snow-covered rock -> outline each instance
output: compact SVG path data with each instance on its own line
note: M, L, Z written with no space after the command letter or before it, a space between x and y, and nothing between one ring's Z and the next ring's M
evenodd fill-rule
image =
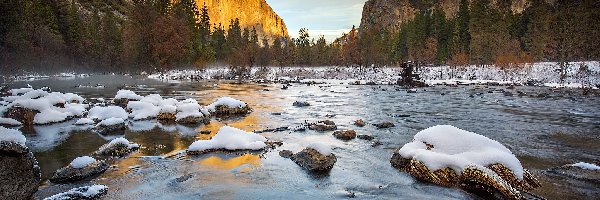
M207 122L208 118L210 115L207 110L203 108L199 105L197 101L193 99L187 99L183 101L178 103L176 108L177 112L175 116L178 123L187 124L196 124L198 123Z
M245 103L239 100L229 97L221 97L211 104L207 106L207 108L210 112L215 114L218 115L223 115L244 114L249 113L251 110L249 106Z
M137 100L141 100L143 97L130 90L119 90L114 98L115 99L122 99Z
M8 113L9 117L17 120L27 125L38 124L46 124L60 122L64 121L70 118L83 115L85 111L85 105L81 104L84 100L81 96L70 93L62 94L64 93L55 92L49 93L41 89L35 90L26 89L24 94L17 90L14 92L15 96L5 97L4 101L9 102L3 110Z
M75 188L70 190L66 192L60 193L46 198L43 200L62 200L85 199L99 199L103 196L107 194L108 190L108 187L103 185L90 185L92 186L87 186Z
M326 156L330 155L332 151L332 149L330 145L320 142L314 142L307 145L307 148L311 148Z
M112 135L117 134L121 134L124 129L125 131L126 127L125 120L121 118L111 117L112 118L105 119L98 123L95 127L96 131L102 134L110 134Z
M14 119L10 118L1 118L0 116L0 125L7 126L21 126L22 124L22 123Z
M132 112L128 115L134 120L138 120L151 119L156 118L159 114L161 110L161 108L157 106L156 107L153 103L141 101L130 101L127 106L128 109L131 109Z
M91 119L87 118L82 118L78 119L74 124L77 125L87 125L92 124L95 122Z
M393 155L390 163L396 168L406 171L419 180L445 186L459 186L464 189L479 194L487 194L493 196L499 195L511 199L523 197L519 190L529 190L535 187L539 187L537 180L522 167L520 162L510 150L498 142L481 135L448 125L438 125L423 130L416 134L413 141L406 144ZM494 188L495 190L482 190L482 188Z
M0 127L0 199L30 199L37 190L41 177L40 169L36 160L33 154L25 144L26 138L17 130Z
M456 173L460 174L463 168L470 165L484 166L499 163L512 170L519 179L523 179L523 168L520 162L512 152L500 143L484 136L448 125L437 125L421 131L414 136L413 142L404 145L399 151L400 155L405 158L414 158L424 163L432 171L448 167L452 168Z
M73 160L70 164L71 167L76 168L82 168L86 167L95 162L96 162L96 159L93 158L88 156L81 156L83 157L78 157Z
M255 133L249 132L244 131L233 127L227 126L223 126L211 140L202 140L196 141L190 145L188 149L188 153L193 154L198 154L203 153L208 151L219 150L260 150L265 148L267 139L264 137Z
M88 113L88 118L96 120L103 120L111 118L119 118L124 119L128 118L128 114L123 108L116 106L109 106L105 107L97 106L92 108L91 108Z
M98 149L94 154L96 155L105 156L113 156L122 157L140 148L139 144L129 142L128 140L122 137L111 140L109 143L105 144Z
M0 142L13 142L20 145L25 146L26 139L25 137L19 130L11 129L3 127L0 126Z
M91 157L87 156L83 156L74 159L69 165L64 167L57 170L49 180L54 183L64 183L73 182L85 179L102 173L108 169L109 164L104 161L95 159Z

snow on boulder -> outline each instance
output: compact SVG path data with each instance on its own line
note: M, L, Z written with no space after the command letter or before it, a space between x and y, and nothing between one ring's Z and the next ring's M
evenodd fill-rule
M591 170L600 170L600 166L599 166L595 164L583 162L579 162L571 165L571 166L577 167L582 169Z
M224 115L241 114L245 114L251 111L250 107L245 103L239 100L229 97L222 97L218 99L213 103L207 106L207 108L211 113L215 113L217 115Z
M19 130L11 129L0 126L0 142L12 142L25 146L26 139L25 137Z
M26 93L35 90L32 88L21 88L19 89L12 89L7 92L11 93L14 96L21 95L19 94L24 94Z
M105 144L99 148L100 149L93 153L96 155L103 156L113 156L122 157L140 148L139 144L133 143L122 137L112 139L109 143Z
M43 200L60 200L81 199L99 199L103 196L107 194L108 190L108 187L103 185L90 185L92 186L87 186L75 188L70 190L66 192L60 193L46 198Z
M310 143L307 147L307 148L311 148L326 156L330 155L332 151L332 149L330 145L324 143L316 142L314 143Z
M81 156L83 157L78 157L73 160L70 164L71 167L76 168L83 168L90 165L91 164L97 161L93 158L88 156Z
M124 119L128 118L128 114L123 108L116 106L110 106L104 107L96 106L89 110L88 114L88 118L96 120L103 120L111 118L120 118Z
M119 90L114 98L115 99L120 99L137 100L141 100L143 97L130 90Z
M95 130L101 134L105 134L114 135L122 134L123 132L126 128L125 120L122 118L111 117L113 118L104 119L95 126Z
M92 124L95 122L91 119L87 118L82 118L78 119L74 124L77 125L87 125Z
M399 151L400 155L405 158L413 158L421 161L432 171L448 167L452 168L455 172L460 173L462 169L469 165L487 166L493 164L499 163L512 170L519 179L523 179L523 168L520 162L512 152L500 143L484 136L448 125L438 125L421 131L414 136L413 142L404 145Z
M199 154L211 151L218 150L227 150L231 151L238 150L259 150L265 148L267 139L264 137L255 133L249 132L244 131L233 127L227 126L223 126L211 140L202 140L196 141L190 145L188 149L188 153L193 154Z
M449 187L459 186L465 190L470 191L476 194L499 195L509 199L518 199L522 197L519 190L530 190L540 185L530 173L523 169L520 162L510 150L498 142L481 135L448 125L439 125L428 128L417 133L412 142L406 144L393 155L390 163L396 168L406 171L419 180ZM489 193L493 190L482 190L482 188L494 188L496 193Z
M141 101L130 101L127 106L128 109L131 109L132 112L128 115L134 120L138 120L151 119L156 118L159 114L161 110L161 108L153 104L153 103Z
M10 118L1 118L0 116L0 125L9 126L21 126L22 124L22 123L14 119Z
M46 109L35 115L33 122L36 124L47 124L66 121L69 116L68 114L52 109Z
M178 123L187 124L195 124L203 122L207 122L208 118L208 113L204 112L203 108L199 105L197 101L193 99L187 99L183 101L178 103L176 108L177 112L175 116Z

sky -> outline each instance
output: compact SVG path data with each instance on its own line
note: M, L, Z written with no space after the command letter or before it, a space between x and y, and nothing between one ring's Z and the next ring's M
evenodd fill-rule
M330 42L336 38L340 37L342 33L346 33L354 26L359 27L363 7L365 0L265 0L284 21L287 27L290 36L296 38L300 28L307 28L311 37L316 39L320 35L324 35L326 40Z

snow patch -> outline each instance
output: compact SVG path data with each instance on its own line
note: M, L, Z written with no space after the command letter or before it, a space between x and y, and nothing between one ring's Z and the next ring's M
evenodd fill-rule
M123 108L116 106L110 106L104 107L96 106L89 110L88 117L88 118L92 119L103 120L110 118L120 118L124 119L128 118L128 114Z
M578 162L578 163L573 164L570 166L578 167L582 169L589 170L600 170L600 166L594 164L582 162Z
M202 140L196 141L189 146L188 151L201 151L215 149L238 150L259 150L265 148L267 139L264 137L255 133L249 132L244 131L233 127L227 126L223 126L211 140Z
M82 196L80 197L90 198L90 199L97 196L102 193L106 192L108 189L108 187L103 185L92 185L90 186L86 186L72 189L66 192L57 194L46 198L43 200L67 200L73 198L70 196L76 196L74 197Z
M81 156L83 157L78 157L73 160L70 164L71 167L81 169L79 168L84 168L96 162L96 159L93 158L88 156Z
M307 147L307 148L311 148L326 156L328 156L332 153L332 149L330 145L324 143L318 142L313 142L315 143L310 143Z
M99 126L109 126L121 124L125 124L123 123L125 122L123 118L117 118L114 117L110 118L103 120L96 125Z
M82 118L78 120L73 124L78 125L85 125L92 124L95 122L91 119L87 118Z
M229 97L222 97L218 99L215 102L207 106L207 107L209 110L214 112L215 111L217 106L225 106L231 108L241 108L246 107L246 103L243 102L239 100Z
M12 142L17 143L23 146L25 146L26 139L25 137L19 130L11 129L0 126L0 141Z
M18 126L22 125L22 123L14 119L10 118L1 118L0 116L0 125Z
M141 100L143 97L130 90L119 90L116 95L114 99L122 99L137 100Z

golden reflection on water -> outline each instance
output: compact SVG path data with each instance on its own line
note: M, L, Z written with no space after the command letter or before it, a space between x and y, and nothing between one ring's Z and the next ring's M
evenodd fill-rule
M201 165L224 170L231 170L246 164L251 165L256 167L260 165L260 157L257 155L249 154L245 154L240 156L229 159L223 159L216 156L212 156L205 159L198 161ZM240 170L240 172L246 172L252 169L248 167Z

